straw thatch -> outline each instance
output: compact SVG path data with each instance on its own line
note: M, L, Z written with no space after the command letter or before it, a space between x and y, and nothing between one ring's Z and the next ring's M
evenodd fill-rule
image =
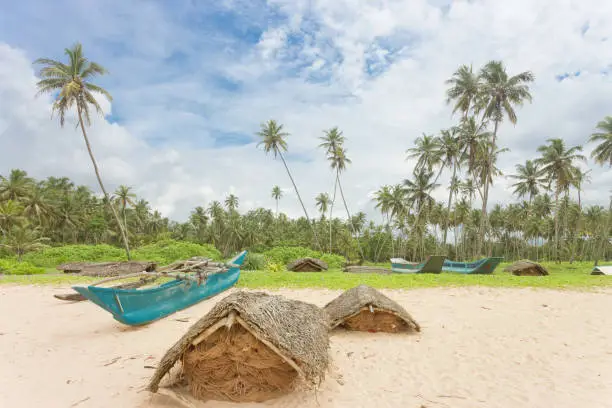
M509 272L516 276L545 276L549 275L548 271L544 267L538 263L533 261L527 260L520 260L508 266L504 269L505 272Z
M144 271L151 272L156 270L157 265L155 262L143 261L126 261L124 262L105 262L99 263L77 262L67 263L59 265L56 269L64 271L64 273L77 273L84 276L101 277L110 277L119 276L136 273Z
M389 332L393 333L403 331L420 331L419 325L404 308L375 289L365 285L361 285L348 290L329 303L324 308L328 315L328 320L330 329L340 326L353 330L375 332Z
M313 258L303 258L295 260L287 265L287 269L290 271L299 272L318 272L323 271L328 269L327 263L319 259Z
M219 302L211 311L192 326L188 331L163 357L148 387L150 391L156 392L162 379L177 362L181 360L181 385L186 386L195 398L204 400L211 399L237 401L263 401L290 391L301 385L313 385L322 380L329 363L328 354L329 343L328 330L324 311L315 305L258 292L240 292L229 295Z

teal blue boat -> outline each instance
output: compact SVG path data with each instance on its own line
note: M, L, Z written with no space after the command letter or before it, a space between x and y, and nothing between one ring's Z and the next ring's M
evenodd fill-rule
M445 256L434 255L436 256L429 256L424 262L418 263L412 263L400 258L391 258L391 268L392 272L401 273L440 273L446 258Z
M488 257L476 261L468 262L457 262L449 260L445 260L442 269L443 272L459 273L466 274L491 274L503 259L503 257Z
M127 325L133 326L146 324L165 317L173 313L191 306L203 300L216 295L230 288L239 280L240 270L248 251L243 251L223 267L217 268L218 272L207 273L203 276L197 273L176 274L149 272L142 272L139 276L150 276L175 277L175 279L151 288L135 289L125 289L95 286L103 282L87 286L72 286L78 293L105 310L111 313L115 320Z

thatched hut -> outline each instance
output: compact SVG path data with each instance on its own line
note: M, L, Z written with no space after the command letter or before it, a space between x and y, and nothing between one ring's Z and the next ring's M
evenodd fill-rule
M374 332L385 332L394 333L402 331L420 331L420 326L403 307L373 288L365 285L361 285L348 290L326 305L324 309L328 315L328 319L330 330L339 326L351 330Z
M299 272L320 272L328 269L327 263L319 259L313 258L302 258L296 260L292 262L287 265L287 269L290 271Z
M143 261L125 261L121 262L99 262L97 263L81 262L63 263L55 268L61 270L65 273L77 273L84 276L101 277L112 277L141 272L144 271L151 272L156 270L157 265L155 262Z
M533 261L527 260L520 260L508 266L504 269L504 272L509 272L516 276L545 276L549 275L548 271L544 267L538 263Z
M179 341L169 349L161 361L148 387L150 391L156 392L162 379L177 362L181 360L179 380L174 386L185 386L193 397L202 400L210 399L243 402L260 402L283 394L303 385L313 385L322 380L329 363L328 351L329 345L328 328L323 310L314 305L260 292L245 292L241 291L230 295L222 300L206 315L193 325Z

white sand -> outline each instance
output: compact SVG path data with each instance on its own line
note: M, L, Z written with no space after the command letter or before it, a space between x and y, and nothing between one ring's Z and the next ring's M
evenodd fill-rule
M399 335L335 332L331 341L332 369L318 392L297 393L263 404L269 407L324 408L328 407L485 408L612 407L612 292L589 293L536 290L464 288L384 292L404 306L423 327L419 335ZM209 300L145 327L131 328L114 321L110 315L89 302L71 303L56 300L51 294L65 292L66 288L0 286L0 407L80 407L178 407L165 397L153 396L143 389L154 370L144 366L154 366L169 347L221 297ZM313 290L283 290L278 293L322 306L341 292ZM205 407L260 406L256 404L237 405L212 401L201 405ZM189 318L189 322L180 322L178 318Z

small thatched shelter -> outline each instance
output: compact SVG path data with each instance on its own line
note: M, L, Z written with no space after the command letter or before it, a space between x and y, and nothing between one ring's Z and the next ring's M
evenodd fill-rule
M240 291L228 296L215 305L211 311L192 326L188 331L163 357L148 387L150 391L156 392L162 379L180 359L182 364L179 381L173 386L186 386L193 397L202 400L219 400L260 402L286 393L301 385L314 385L322 380L329 363L328 351L329 345L328 329L324 311L315 305L258 292L246 292Z
M328 269L327 263L319 259L313 258L303 258L295 260L287 265L287 269L290 271L299 272L318 272L323 271Z
M56 267L56 269L61 270L65 273L77 273L84 276L101 277L112 277L136 273L144 271L151 272L156 270L157 265L155 262L143 261L125 261L123 262L103 262L99 263L79 262L75 262L62 264Z
M527 260L520 260L506 267L503 271L511 273L516 276L545 276L549 275L548 271L544 267L538 263L533 261Z
M350 330L396 333L402 331L420 331L419 325L404 308L375 289L365 285L361 285L348 290L329 303L324 308L328 315L330 329L342 326Z

